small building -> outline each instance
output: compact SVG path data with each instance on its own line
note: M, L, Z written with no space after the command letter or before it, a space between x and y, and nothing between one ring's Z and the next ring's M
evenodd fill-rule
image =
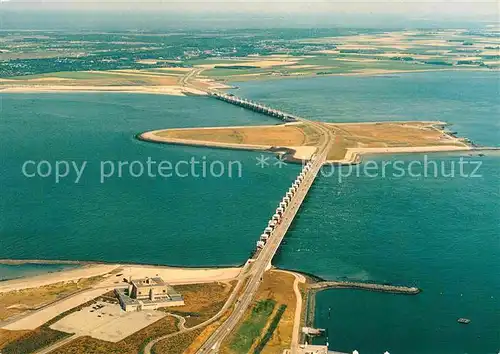
M161 278L157 277L155 278L146 278L142 279L132 280L129 285L128 291L131 298L139 300L154 300L162 298L167 297L168 286Z
M310 336L317 336L322 335L325 333L325 329L309 327L302 327L302 333L303 333Z
M130 279L128 289L115 289L115 293L117 296L123 310L127 311L137 311L149 309L152 310L162 307L171 306L180 306L184 305L184 298L170 286L159 277L147 278L131 280Z

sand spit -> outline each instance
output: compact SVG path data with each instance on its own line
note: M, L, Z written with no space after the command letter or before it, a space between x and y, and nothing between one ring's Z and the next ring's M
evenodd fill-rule
M267 150L271 148L271 146L262 145L242 144L237 144L220 142L216 142L195 140L174 138L168 137L162 137L155 134L164 130L157 130L143 133L138 135L137 138L141 140L158 143L195 146L202 147L219 148L228 149L251 150Z
M165 95L183 96L187 94L196 95L206 95L205 91L197 90L192 88L177 86L80 86L58 85L7 85L3 86L0 86L0 92L15 93L30 93L45 92L49 93L76 92L107 92L130 93L158 94Z
M248 144L242 144L218 142L184 139L160 136L156 134L165 130L163 129L143 133L138 135L137 138L141 140L158 143L185 145L199 147L217 148L253 151L261 151L278 152L278 154L282 154L284 150L289 150L283 156L285 161L309 160L317 149L315 146L279 146ZM196 128L199 129L219 129L222 127L208 127L206 128ZM230 127L234 129L238 127Z
M66 270L50 273L0 282L0 293L39 287L62 282L71 282L102 275L103 279L97 286L111 286L124 278L141 278L149 276L158 276L162 277L169 282L179 284L202 282L221 281L229 280L234 278L239 274L240 268L236 267L230 268L185 268L162 266L132 265L110 264L88 264L79 268ZM115 276L110 276L112 271L117 274L123 274L117 280Z
M362 155L391 154L418 153L432 153L443 152L466 151L472 150L475 148L465 145L461 146L451 145L442 145L440 146L405 147L391 147L369 148L348 148L345 157L341 160L330 160L326 161L326 164L337 164L344 165L359 164L362 159Z
M104 275L111 272L119 267L119 265L113 264L108 265L100 264L90 265L79 268L60 271L52 273L44 274L26 278L21 278L0 282L0 293L22 290L23 289L34 288L48 285L61 282L67 282Z

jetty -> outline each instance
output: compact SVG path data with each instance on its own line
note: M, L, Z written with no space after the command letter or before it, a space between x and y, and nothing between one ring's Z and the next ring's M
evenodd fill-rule
M360 289L372 291L392 293L411 295L415 295L421 292L420 288L414 287L408 287L404 286L390 285L371 283L358 282L340 281L324 281L309 285L309 289L318 291L333 288L341 288Z

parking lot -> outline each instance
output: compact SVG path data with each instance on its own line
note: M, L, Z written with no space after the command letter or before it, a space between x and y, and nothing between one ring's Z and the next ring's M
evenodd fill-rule
M165 312L157 311L124 312L119 305L106 302L98 302L92 306L86 307L67 316L49 327L50 328L68 333L74 333L79 336L90 336L97 339L113 342L117 342L166 316Z

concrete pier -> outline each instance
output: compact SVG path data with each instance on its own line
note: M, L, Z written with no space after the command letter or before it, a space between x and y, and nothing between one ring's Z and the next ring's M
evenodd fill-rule
M313 284L308 287L312 290L324 290L330 288L342 288L361 289L373 291L403 294L411 295L415 295L421 292L420 288L414 287L399 286L389 285L357 282L337 281L326 281Z

